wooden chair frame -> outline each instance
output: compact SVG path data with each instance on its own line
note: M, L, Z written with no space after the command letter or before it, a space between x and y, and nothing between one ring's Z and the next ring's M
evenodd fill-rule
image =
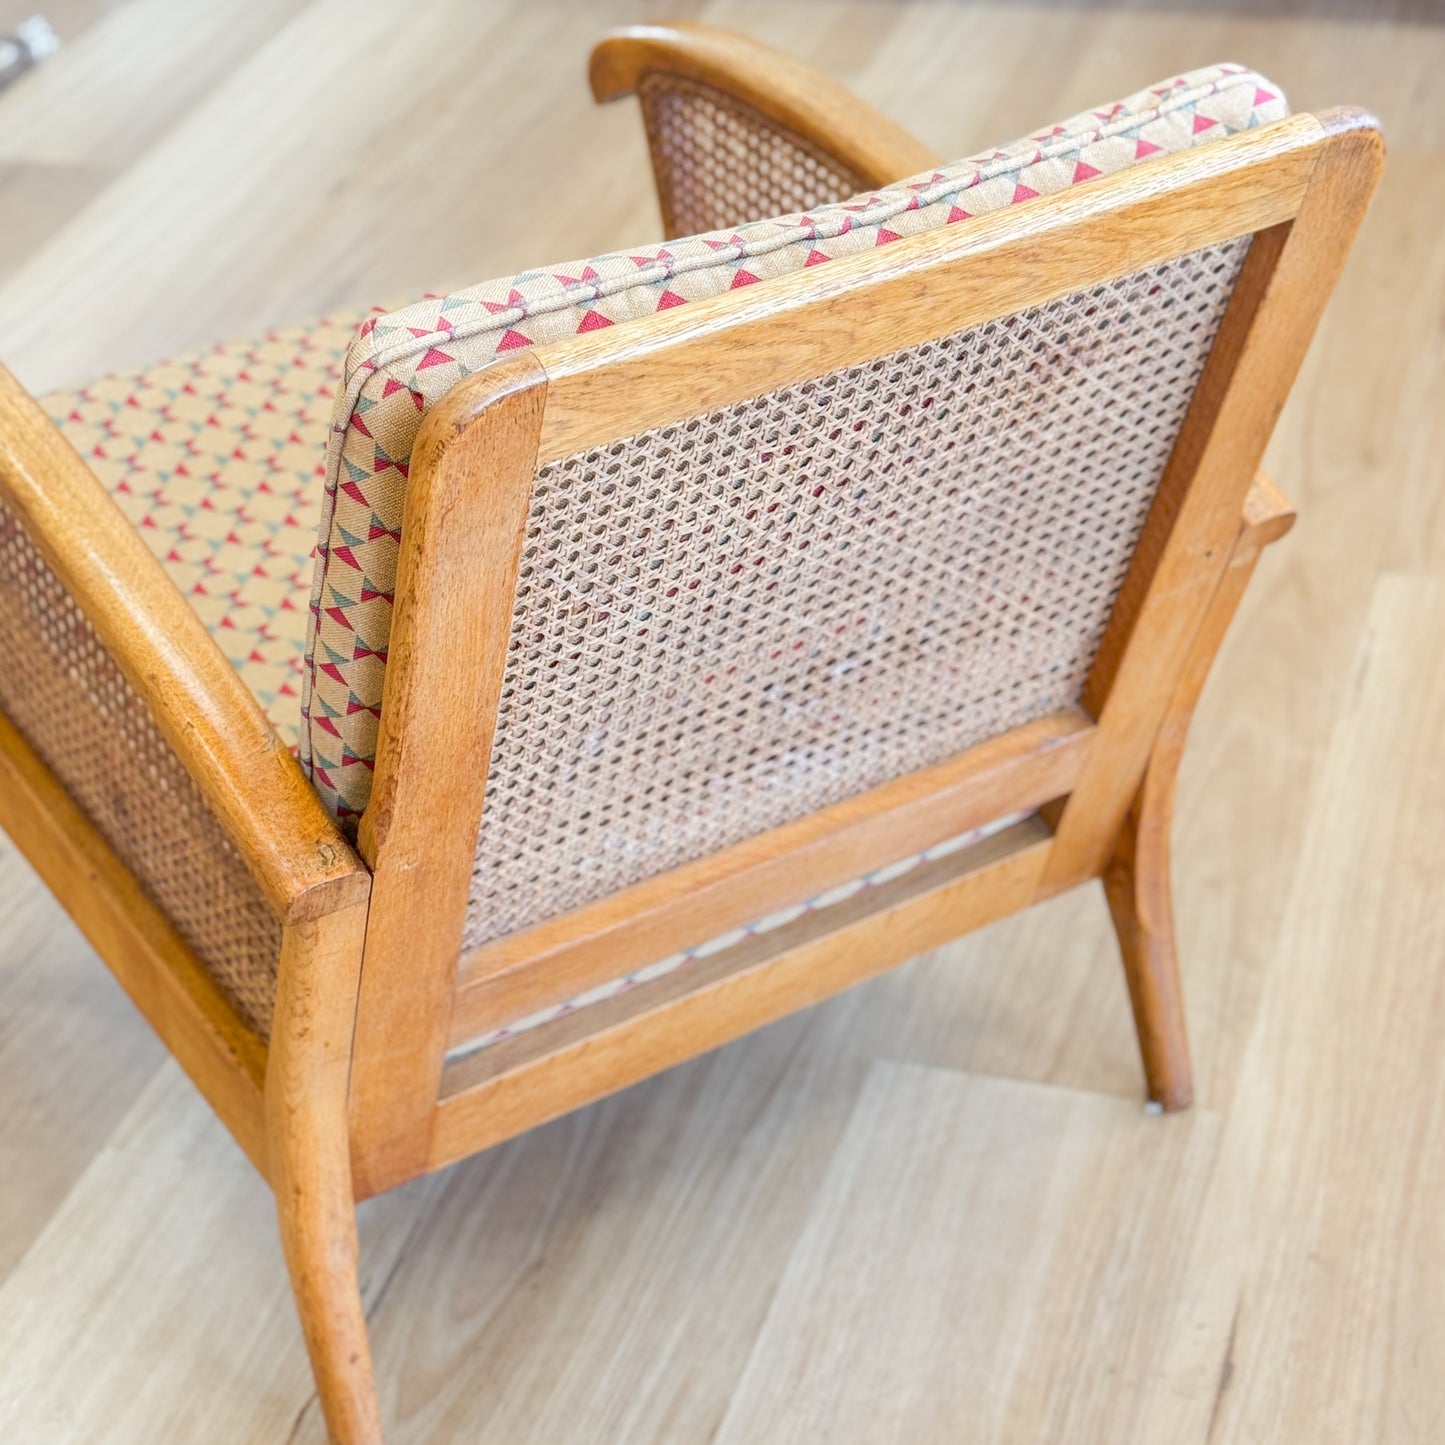
M158 909L20 733L0 716L0 824L24 851L269 1182L328 1428L343 1443L382 1439L356 1274L355 1202L587 1103L979 926L1095 878L1103 880L1122 950L1150 1096L1167 1110L1188 1104L1192 1090L1169 900L1169 835L1175 775L1194 704L1261 549L1290 528L1292 510L1256 469L1369 199L1383 155L1377 123L1360 112L1303 115L864 255L529 352L459 383L427 419L413 457L373 796L353 852L208 634L138 538L117 521L100 484L17 383L0 375L0 493L98 632L249 865L284 929L270 1043L246 1027ZM1248 232L1255 236L1079 705L708 858L458 958L531 480L545 462L1023 309ZM544 1048L448 1059L448 1051L496 1021L616 975L621 970L1017 809L1043 812L916 876L902 892L663 985L644 1005L573 1018ZM931 154L817 76L717 32L649 27L605 42L592 66L598 96L624 94L649 69L702 77L881 179L932 162Z

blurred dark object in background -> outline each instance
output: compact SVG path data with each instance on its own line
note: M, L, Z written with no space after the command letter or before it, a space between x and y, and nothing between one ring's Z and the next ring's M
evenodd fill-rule
M23 74L57 49L59 44L58 37L48 21L42 15L35 15L19 24L12 34L0 36L0 91L4 90Z

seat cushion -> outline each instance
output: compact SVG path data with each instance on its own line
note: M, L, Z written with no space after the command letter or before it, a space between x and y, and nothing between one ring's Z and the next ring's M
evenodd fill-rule
M332 420L305 674L300 755L325 803L343 820L361 813L369 796L391 619L399 539L412 445L427 409L458 380L522 348L637 319L737 287L748 286L1079 184L1164 153L1175 152L1275 120L1288 113L1278 88L1240 65L1221 65L1190 72L1002 147L840 204L720 232L521 273L368 319L349 350Z
M77 392L53 394L41 402L101 480L204 622L289 746L297 744L317 518L326 482L323 449L346 349L363 317L349 314L269 333L258 339L227 343L184 359L108 378Z

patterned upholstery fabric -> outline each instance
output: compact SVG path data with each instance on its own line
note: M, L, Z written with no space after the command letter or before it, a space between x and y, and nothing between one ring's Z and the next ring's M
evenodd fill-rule
M348 315L270 333L259 339L228 343L186 359L102 380L76 393L49 395L42 404L108 489L207 626L288 745L297 746L307 625L306 596L311 583L317 518L324 489L324 438L346 351L362 316Z
M1278 119L1287 113L1283 97L1271 83L1238 65L1222 65L1189 73L1006 146L837 205L741 228L533 271L425 301L366 321L348 353L332 421L307 652L300 754L325 802L342 820L359 814L369 798L410 452L425 411L458 380L519 349L649 315L1063 189L1162 153L1174 152Z

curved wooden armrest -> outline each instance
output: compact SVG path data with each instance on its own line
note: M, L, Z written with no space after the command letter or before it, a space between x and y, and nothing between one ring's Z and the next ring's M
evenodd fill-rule
M371 879L254 699L206 629L98 480L29 393L0 365L0 492L148 709L161 733L196 784L282 922L292 923L317 917L367 897Z
M939 155L873 107L824 74L747 37L703 24L635 25L611 33L593 49L588 73L594 97L601 103L634 93L641 76L656 72L678 76L713 87L750 106L775 123L797 134L859 177L862 188L879 187L938 165Z

